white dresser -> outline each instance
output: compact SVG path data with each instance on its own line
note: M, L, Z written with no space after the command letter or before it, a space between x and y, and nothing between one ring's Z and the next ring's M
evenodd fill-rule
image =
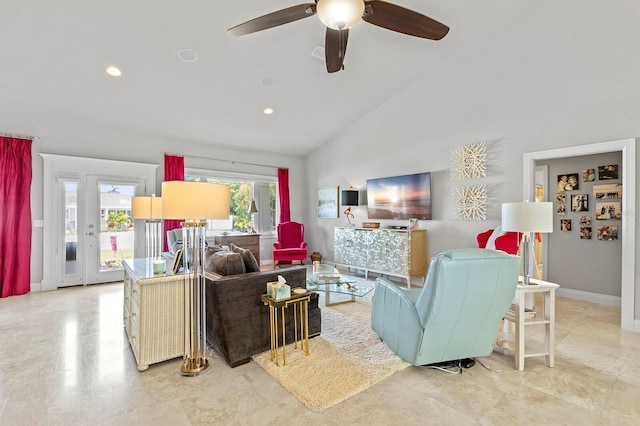
M144 259L124 260L124 294L123 319L128 338L135 357L139 371L144 371L152 364L184 355L184 303L183 280L182 275L164 274L153 274L153 263L151 258Z
M339 227L334 229L334 264L365 270L365 277L369 272L373 272L406 278L408 287L410 287L412 277L426 277L429 259L427 253L426 230L415 230L411 231L403 230L377 229L346 227Z

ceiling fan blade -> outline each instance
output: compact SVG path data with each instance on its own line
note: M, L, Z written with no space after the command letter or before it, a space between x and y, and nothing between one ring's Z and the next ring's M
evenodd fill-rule
M448 33L449 27L441 23L419 13L384 1L370 0L365 2L365 10L362 19L377 26L397 32L417 37L434 40L440 40Z
M343 69L343 63L346 52L349 30L347 29L341 31L328 28L327 27L325 43L325 56L327 71L330 73L334 73Z
M240 36L264 30L292 22L312 16L316 13L316 3L308 3L306 4L301 4L287 8L261 16L235 26L226 31L233 36Z

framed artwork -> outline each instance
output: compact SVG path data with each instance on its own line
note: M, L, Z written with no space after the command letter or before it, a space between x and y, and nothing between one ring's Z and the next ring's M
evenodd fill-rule
M595 169L584 169L582 172L583 183L584 182L590 182L595 181L596 174L595 173Z
M592 223L591 216L581 216L580 219L580 225L583 226L591 226L591 221Z
M580 229L580 239L592 239L592 228L589 226L581 226Z
M576 212L581 212L589 210L588 205L588 194L576 194L571 196L571 211Z
M598 166L598 179L601 180L609 180L618 179L618 165L606 165L602 166Z
M598 200L603 199L618 199L622 198L622 183L616 184L609 184L593 185L593 195L594 199Z
M557 215L566 215L566 211L565 206L564 204L557 204L556 207L556 211Z
M561 219L560 223L561 231L571 231L571 219Z
M565 203L566 201L566 197L564 192L560 192L556 194L555 199L556 203Z
M318 191L317 214L319 218L338 218L338 212L339 208L338 203L339 186L333 186L319 189Z
M598 232L598 240L610 241L619 239L618 238L618 227L616 226L600 226L597 228Z
M173 275L178 274L182 266L183 254L183 249L178 249L176 252L172 269Z
M579 189L578 174L574 173L572 174L566 174L558 175L557 186L557 192L570 191Z
M621 220L621 203L618 201L609 201L607 202L596 202L595 207L595 214L597 220Z

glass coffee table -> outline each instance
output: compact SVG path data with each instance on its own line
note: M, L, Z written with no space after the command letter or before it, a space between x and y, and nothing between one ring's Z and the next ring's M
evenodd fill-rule
M325 264L307 266L307 275L306 282L308 290L324 290L325 294L325 305L329 306L338 304L355 302L355 297L362 297L373 290L369 287L356 285L356 280L341 275L337 269ZM337 302L331 302L330 293L337 293L350 296L349 299Z

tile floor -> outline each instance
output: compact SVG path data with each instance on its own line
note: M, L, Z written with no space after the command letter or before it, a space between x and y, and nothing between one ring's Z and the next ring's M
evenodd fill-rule
M482 360L488 369L479 364L463 373L454 375L418 367L410 367L344 402L321 413L309 411L254 363L231 369L214 353L211 358L212 368L199 376L188 379L179 375L180 358L152 366L139 374L122 325L122 283L72 288L0 299L0 425L85 425L89 424L142 425L262 425L266 424L379 425L514 425L533 424L556 425L640 425L640 335L620 330L618 308L561 298L557 299L556 366L552 369L545 367L542 359L527 358L524 372L514 372L512 357L496 353ZM542 329L530 339L534 345L542 342Z

